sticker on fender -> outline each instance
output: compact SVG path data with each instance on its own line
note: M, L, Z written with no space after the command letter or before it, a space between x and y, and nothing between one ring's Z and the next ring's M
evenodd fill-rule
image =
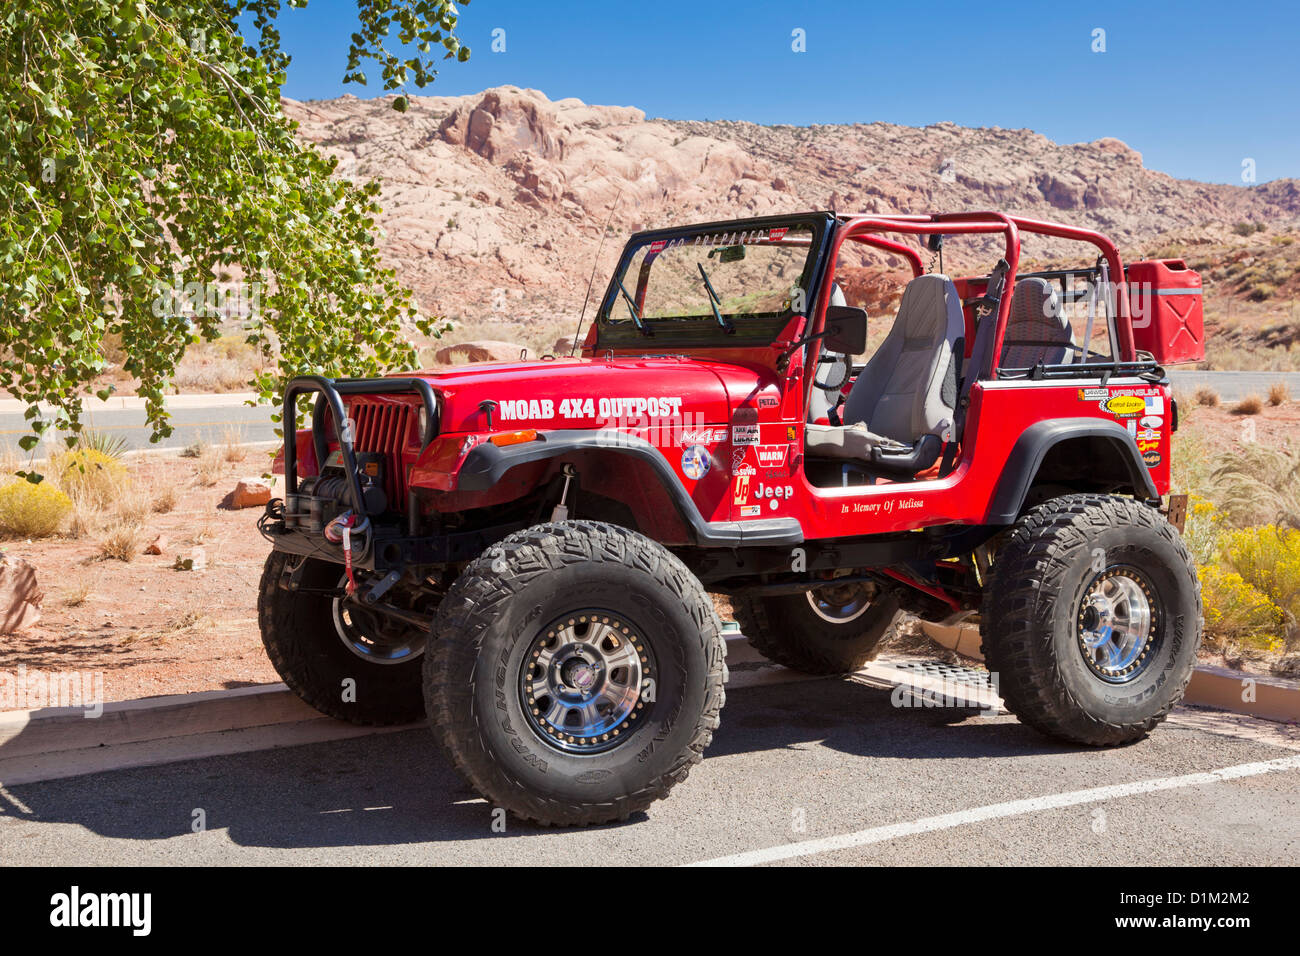
M682 451L681 466L683 474L689 479L698 481L707 474L711 466L711 457L708 449L700 445L693 445Z

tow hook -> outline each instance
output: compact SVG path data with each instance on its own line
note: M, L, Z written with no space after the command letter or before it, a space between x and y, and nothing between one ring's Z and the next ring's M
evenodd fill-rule
M553 523L567 520L569 511L566 502L568 492L571 480L576 476L576 468L571 464L565 463L561 470L565 480L559 503L553 508L551 519Z

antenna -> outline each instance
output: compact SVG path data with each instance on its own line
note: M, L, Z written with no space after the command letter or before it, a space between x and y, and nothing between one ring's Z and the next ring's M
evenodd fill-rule
M586 309L588 304L596 270L597 270L605 238L608 234L613 214L622 191L622 187L620 187L611 205L593 264L585 297L573 343L571 348L570 357L574 356L578 347Z

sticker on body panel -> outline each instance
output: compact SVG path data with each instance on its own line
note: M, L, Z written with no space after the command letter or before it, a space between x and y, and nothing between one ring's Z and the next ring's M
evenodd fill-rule
M782 444L776 445L756 445L755 450L759 466L765 468L782 468L785 464L789 446Z
M753 476L758 473L754 465L746 460L748 450L748 446L742 446L733 450L732 467L732 474L736 476Z
M760 432L759 425L755 424L745 424L733 425L732 430L732 444L738 446L758 445Z
M682 451L681 466L683 474L689 479L698 481L707 474L711 466L711 457L708 449L701 445L693 445Z

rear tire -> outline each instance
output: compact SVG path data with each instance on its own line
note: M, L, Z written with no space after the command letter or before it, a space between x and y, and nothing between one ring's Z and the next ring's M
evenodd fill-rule
M657 543L616 525L577 520L539 525L509 536L472 562L452 586L435 617L425 665L425 696L430 723L443 751L468 782L493 805L542 825L587 825L623 820L667 795L701 759L718 725L724 700L725 652L720 623L702 586L681 561Z
M741 631L753 646L769 660L803 673L817 675L834 675L853 671L876 657L880 648L893 635L901 612L897 601L891 594L881 594L868 601L864 593L856 597L824 588L805 594L764 597L736 595L732 598L732 606Z
M1073 494L1032 508L1015 524L996 554L982 609L982 636L986 665L997 677L999 691L1009 709L1023 722L1048 735L1084 745L1109 746L1139 740L1165 718L1182 697L1195 665L1202 625L1199 583L1188 552L1174 528L1154 509L1127 497Z
M357 725L384 725L417 722L423 714L421 653L399 663L374 663L349 650L336 626L334 602L328 594L290 591L279 585L292 556L273 550L266 561L259 591L258 613L262 639L271 663L289 688L319 712ZM302 588L325 589L338 586L342 566L327 561L304 559L307 563L301 578Z

